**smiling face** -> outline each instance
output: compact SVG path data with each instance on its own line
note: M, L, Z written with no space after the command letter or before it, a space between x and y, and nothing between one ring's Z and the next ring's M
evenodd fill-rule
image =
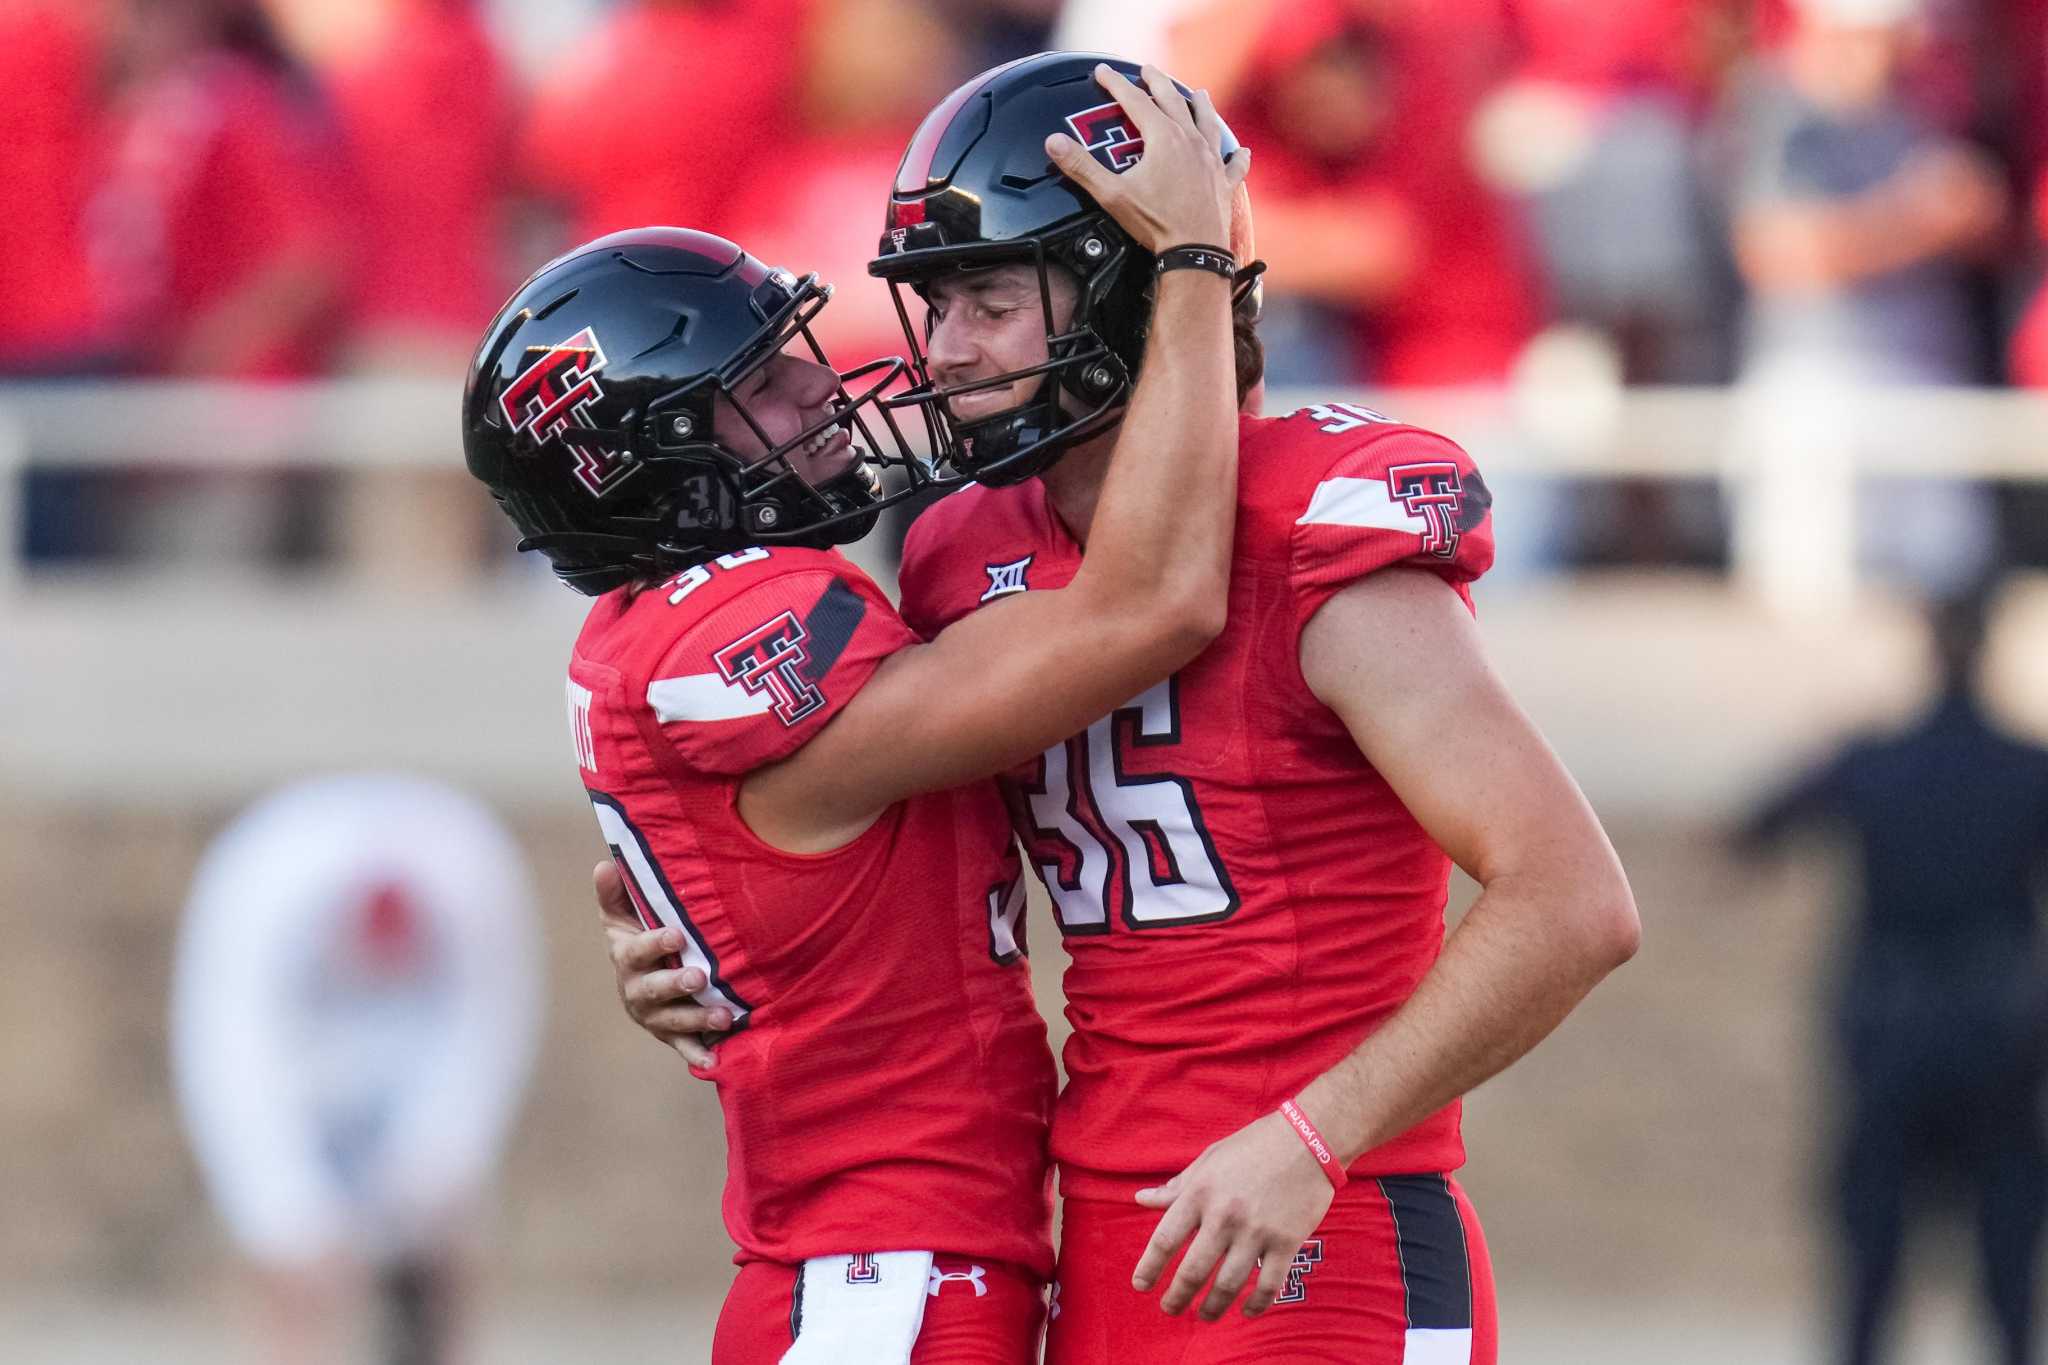
M946 388L1029 368L1048 360L1046 324L1036 268L1019 263L938 276L926 285L924 295L928 310L927 363L935 385ZM946 405L955 422L975 423L1029 402L1043 381L1035 375L1006 384L954 397ZM1078 296L1078 284L1068 271L1054 266L1048 273L1053 330L1063 333L1071 321Z
M712 438L751 465L766 457L770 450L789 441L829 415L839 394L837 375L825 365L779 352L747 374L729 397L722 389L714 398ZM828 426L787 457L799 476L815 489L844 473L856 463L850 434L843 426Z

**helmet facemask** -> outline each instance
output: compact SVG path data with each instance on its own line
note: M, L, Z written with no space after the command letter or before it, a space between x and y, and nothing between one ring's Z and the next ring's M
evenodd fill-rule
M573 448L581 442L601 451L625 451L644 468L642 495L607 515L612 533L573 531L528 535L518 548L547 551L562 579L583 591L603 591L633 578L661 576L718 554L758 545L792 544L819 548L856 541L871 531L883 509L933 487L950 487L908 440L881 396L904 379L910 367L901 358L883 358L843 372L833 368L811 326L833 292L813 274L800 279L778 270L756 290L755 311L765 320L724 364L648 401L629 428L572 427L558 435ZM784 441L775 441L739 392L747 379L800 338L813 360L833 374L835 391L825 411ZM852 443L852 462L844 472L814 485L804 476L800 454L814 439L843 431ZM742 421L763 450L744 455L713 425L721 410ZM884 495L882 470L900 470L902 487Z
M933 450L941 452L952 476L996 486L1020 482L1044 471L1064 451L1108 429L1120 419L1127 404L1149 310L1151 258L1104 215L1093 215L1063 231L1017 242L916 250L878 260L870 269L888 283L904 333L913 387L882 402L885 410L914 409L922 415ZM1009 264L1024 264L1035 277L1047 359L1029 366L957 384L941 385L930 371L927 328L914 321L906 290L924 304L932 284L945 276ZM973 421L958 420L950 406L952 398L1035 379L1038 385L1025 403ZM1052 270L1063 267L1077 283L1072 314L1063 328L1055 316Z

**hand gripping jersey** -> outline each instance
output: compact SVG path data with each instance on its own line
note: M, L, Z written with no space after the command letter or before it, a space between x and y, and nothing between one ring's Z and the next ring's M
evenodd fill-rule
M729 1005L737 1021L708 1075L718 1086L729 1146L724 1218L741 1260L795 1261L837 1252L912 1249L969 1252L1047 1272L1050 1262L1046 1135L1055 1077L1015 932L1023 901L1020 869L999 798L989 782L899 802L846 847L816 856L783 853L757 840L737 814L739 784L744 774L793 754L849 702L887 655L916 639L873 583L836 551L747 549L697 566L661 585L614 591L594 604L569 666L569 717L584 784L643 921L682 929L686 962L708 973L701 1003Z
M1227 626L1220 638L1179 673L1002 780L1013 821L1050 892L1069 953L1067 1075L1052 1134L1065 1194L1120 1199L1179 1170L1207 1145L1273 1109L1350 1050L1409 997L1440 951L1450 863L1360 753L1338 717L1311 694L1297 662L1301 630L1318 608L1350 581L1394 565L1434 570L1463 595L1493 559L1489 493L1466 455L1448 440L1349 405L1329 405L1275 419L1241 418L1240 503ZM1062 586L1081 558L1036 481L1001 489L970 488L933 507L911 529L902 571L904 617L924 635L1014 593ZM1464 1160L1456 1103L1354 1164L1357 1175L1449 1171Z

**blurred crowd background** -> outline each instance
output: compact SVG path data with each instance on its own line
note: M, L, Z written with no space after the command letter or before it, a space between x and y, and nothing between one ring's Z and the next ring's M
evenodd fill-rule
M654 222L713 227L770 259L840 284L822 330L848 366L902 347L885 293L865 283L884 184L919 117L978 68L1052 45L1149 54L1209 90L1261 161L1256 196L1261 251L1272 263L1265 334L1274 385L1468 386L1591 370L1626 385L1719 384L1819 370L1855 383L2048 386L2048 301L2040 268L2048 222L2048 5L2039 0L1360 0L999 0L563 0L10 0L0 7L0 189L10 206L10 249L0 259L0 377L134 376L258 380L454 374L497 303L539 260L602 231ZM349 500L309 476L281 490L204 486L147 468L30 476L26 553L37 561L241 544L287 562L345 548ZM1606 488L1592 513L1543 531L1546 547L1574 562L1716 562L1726 533L1712 495ZM2033 522L1978 488L1921 489L1950 538L2003 530L2014 554L2044 556Z
M397 768L470 792L510 828L543 908L531 1086L505 1133L499 1201L448 1233L457 1359L702 1358L730 1254L716 1214L723 1140L713 1097L621 1019L587 894L598 843L561 728L561 668L585 604L512 555L510 534L460 467L456 395L472 345L510 288L548 256L603 231L660 221L709 228L840 288L819 330L843 367L902 347L888 295L865 276L898 155L925 110L977 69L1053 45L1151 58L1207 89L1257 159L1252 188L1267 285L1268 406L1361 401L1457 437L1488 473L1504 558L1477 590L1480 625L1501 671L1590 794L1633 877L1645 949L1533 1056L1472 1096L1467 1175L1500 1269L1506 1365L1817 1365L1896 1332L1899 1363L1970 1360L1982 1280L2009 1330L2034 1290L2048 1175L2038 1086L2048 1061L2048 973L2038 967L2043 784L2009 739L2048 725L2048 0L0 0L0 948L0 1092L0 1358L35 1362L313 1360L247 1320L315 1321L374 1271L296 1239L303 1275L261 1309L207 1179L242 1164L181 1123L170 1035L187 890L236 812L285 783L336 771ZM396 1030L465 965L508 966L498 934L438 928L382 893L334 899L328 974L378 1025L333 1034L337 1052L413 1055ZM1030 912L1035 979L1057 1043L1061 952L1042 907ZM427 1296L387 1273L388 1307L417 1328ZM887 582L893 553L881 535L853 552ZM337 1018L332 980L296 1003ZM185 1000L207 1000L212 973L187 970Z

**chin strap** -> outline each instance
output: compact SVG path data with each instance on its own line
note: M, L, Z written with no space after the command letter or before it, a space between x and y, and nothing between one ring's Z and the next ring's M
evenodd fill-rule
M523 538L516 546L518 552L541 551L564 548L589 551L597 554L616 553L645 553L648 547L646 542L629 537L613 536L595 532L552 532Z
M1232 286L1232 305L1233 311L1243 304L1248 297L1262 296L1261 278L1269 267L1263 260L1255 260L1236 271ZM1255 321L1261 308L1256 304L1252 313Z

